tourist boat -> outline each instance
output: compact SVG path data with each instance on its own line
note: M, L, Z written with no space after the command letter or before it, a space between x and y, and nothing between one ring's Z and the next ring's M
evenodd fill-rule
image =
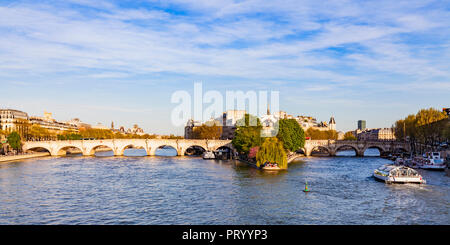
M204 152L202 157L204 158L202 159L215 159L215 154L211 151L208 151Z
M262 168L264 170L282 170L278 165L277 163L273 163L268 162L264 163L264 164Z
M422 155L424 156L417 156L413 158L410 165L414 168L419 168L429 170L445 170L446 166L443 159L440 157L440 153L438 152L428 152L424 154Z
M425 184L426 182L419 173L415 170L411 168L404 166L400 166L392 165L384 165L374 171L373 176L378 180L384 181L386 183L414 183Z
M446 165L440 155L440 152L428 152L424 154L424 160L422 164L418 166L422 169L431 170L438 170L442 171L445 170L446 166Z

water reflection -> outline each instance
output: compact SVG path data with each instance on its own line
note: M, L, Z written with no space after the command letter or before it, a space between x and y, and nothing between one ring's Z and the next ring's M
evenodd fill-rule
M449 224L449 179L443 172L423 171L419 170L421 175L427 179L427 185L388 185L374 180L371 176L373 169L390 161L377 157L332 157L301 158L289 165L289 171L275 172L264 172L235 161L204 160L200 157L129 157L142 155L142 149L127 149L124 157L66 157L53 157L21 161L0 165L0 224ZM306 180L311 192L302 192Z

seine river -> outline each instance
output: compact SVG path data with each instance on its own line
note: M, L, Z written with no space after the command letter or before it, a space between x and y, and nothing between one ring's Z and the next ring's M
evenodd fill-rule
M276 224L450 224L449 204L450 198L450 182L443 172L420 171L428 183L422 186L414 185L389 185L375 181L371 175L375 168L391 161L376 157L353 157L343 156L331 158L325 157L306 158L290 165L289 170L277 173L264 172L234 161L203 160L197 157L139 157L139 150L126 150L127 157L110 157L107 152L95 157L51 157L0 164L0 224ZM306 193L302 192L306 180L312 192Z

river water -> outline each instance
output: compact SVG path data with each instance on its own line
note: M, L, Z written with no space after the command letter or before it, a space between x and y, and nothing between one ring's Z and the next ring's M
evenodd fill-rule
M450 181L443 172L419 171L427 181L427 185L389 185L375 181L371 175L375 168L391 161L377 157L355 157L343 156L331 158L327 157L317 157L305 158L291 164L288 171L273 173L261 171L234 161L203 160L197 157L139 157L139 150L129 149L124 157L113 157L107 152L95 157L50 157L0 164L0 224L282 224L450 224ZM311 192L302 192L306 180Z

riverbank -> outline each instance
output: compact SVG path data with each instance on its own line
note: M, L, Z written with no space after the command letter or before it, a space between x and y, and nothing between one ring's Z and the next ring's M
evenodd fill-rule
M0 156L0 163L15 161L20 160L34 158L41 157L50 156L50 153L46 152L38 152L40 153L35 153L19 155L5 156Z
M239 158L235 159L239 161L242 163L249 165L249 166L257 169L261 169L260 168L256 166L256 164L246 160Z

